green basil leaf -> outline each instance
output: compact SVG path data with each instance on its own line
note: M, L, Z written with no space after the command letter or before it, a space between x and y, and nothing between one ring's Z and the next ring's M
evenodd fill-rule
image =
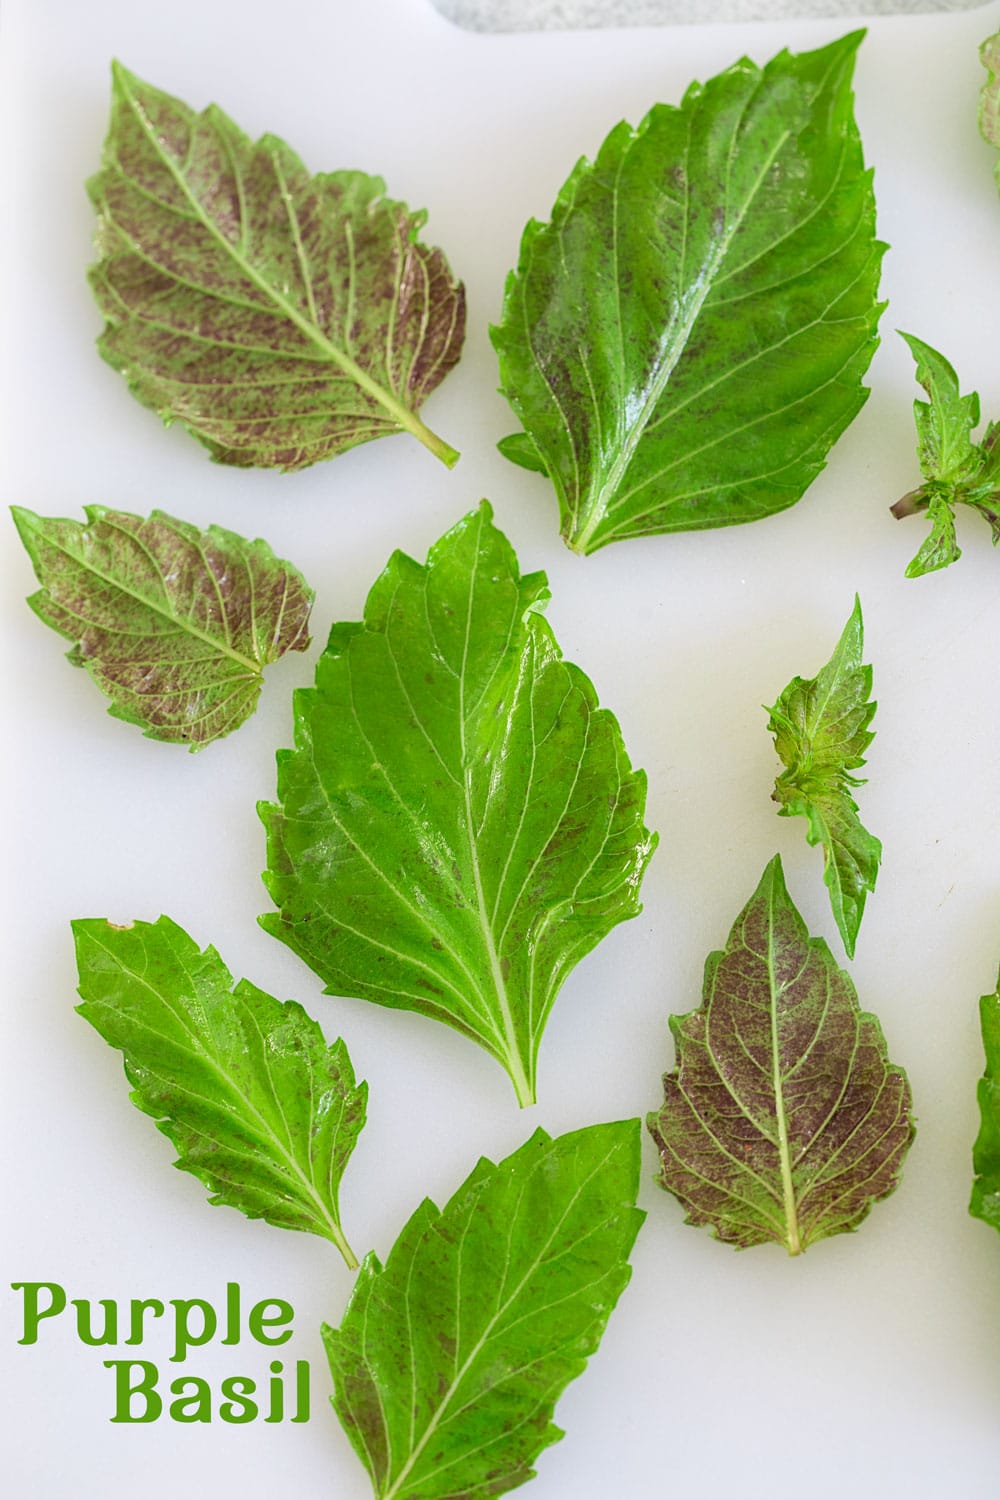
M565 975L615 924L638 913L640 880L656 841L643 825L646 777L630 768L619 727L581 671L563 660L541 611L548 596L544 574L520 575L515 557L485 502L432 547L426 567L397 552L369 595L363 623L335 625L317 668L315 689L297 693L295 750L278 753L278 803L260 807L268 836L267 889L280 912L261 918L264 928L294 949L323 979L328 993L357 996L441 1019L484 1046L509 1072L521 1104L534 1102L538 1047L546 1020Z
M73 922L83 1004L77 1009L112 1046L122 1051L135 1106L152 1117L180 1154L175 1166L194 1175L211 1191L210 1203L227 1205L281 1227L311 1232L333 1241L351 1267L358 1265L341 1229L338 1198L340 1180L365 1120L367 1085L357 1086L347 1049L340 1039L328 1048L319 1027L296 1002L278 1002L245 979L236 984L213 947L202 951L180 927L162 915L157 922L120 927L98 918Z
M271 134L254 144L214 105L199 114L114 63L111 119L100 170L87 185L98 214L97 261L90 281L107 324L98 346L105 359L124 374L134 395L169 423L177 419L224 464L298 469L382 435L406 429L451 467L459 454L426 427L416 413L459 358L464 333L465 297L440 251L425 247L417 237L427 217L385 197L381 179L350 170L311 177L290 147Z
M1000 1231L1000 977L994 994L983 996L980 1002L980 1014L986 1062L985 1074L978 1084L977 1095L981 1118L979 1133L973 1148L973 1163L975 1175L969 1212Z
M769 727L785 769L776 780L773 796L783 816L803 815L808 819L807 842L823 847L825 883L829 890L832 910L849 957L853 957L867 894L874 889L882 851L881 843L863 827L850 790L863 782L849 773L865 765L864 754L875 735L869 728L877 704L870 701L872 670L862 662L864 642L860 602L856 596L854 608L831 659L813 679L793 678L770 711Z
M526 225L517 271L508 278L501 322L492 332L505 393L558 497L563 535L570 547L587 553L621 538L747 522L793 505L821 470L829 448L857 413L868 394L860 382L877 345L877 292L883 246L875 239L873 193L852 111L851 76L860 32L813 53L776 56L762 71L746 59L687 93L680 107L656 105L636 130L622 123L609 134L593 164L581 160L559 194L550 223ZM523 464L525 449L500 446Z
M962 555L955 536L955 506L961 503L979 512L990 526L994 544L1000 541L1000 422L989 423L979 444L970 435L981 419L978 393L961 396L956 372L943 355L913 335L902 333L917 363L916 378L931 400L913 402L918 441L918 457L925 483L904 496L890 508L897 519L925 511L933 529L906 569L906 577L918 577L948 565Z
M775 856L733 927L725 951L712 953L706 962L703 1005L686 1015L669 1019L677 1050L677 1071L664 1076L665 1104L647 1120L661 1156L660 1183L684 1205L688 1224L713 1226L716 1238L741 1248L773 1240L796 1255L821 1238L856 1228L876 1201L892 1192L914 1133L909 1085L902 1070L890 1064L878 1019L860 1010L850 977L837 967L824 941L810 937L785 888L780 859Z
M530 1479L537 1454L563 1435L550 1421L555 1400L597 1348L609 1316L631 1275L627 1258L645 1214L635 1207L640 1165L639 1121L594 1126L552 1140L541 1130L498 1166L483 1158L443 1211L426 1199L402 1231L384 1267L373 1254L366 1257L340 1328L322 1330L335 1384L334 1407L381 1500L453 1500L459 1496L499 1495Z
M979 126L984 139L1000 151L1000 31L984 41L980 50L980 59L988 74L988 78L980 93L979 112ZM999 189L1000 187L1000 156L993 167Z
M38 516L24 508L12 507L13 518L42 588L27 601L41 619L74 644L68 660L85 668L111 701L110 714L142 728L146 736L199 749L239 727L253 712L261 690L263 669L288 651L306 651L312 592L294 566L275 557L268 546L214 526L203 532L158 510L145 518L95 505L84 508L88 524Z

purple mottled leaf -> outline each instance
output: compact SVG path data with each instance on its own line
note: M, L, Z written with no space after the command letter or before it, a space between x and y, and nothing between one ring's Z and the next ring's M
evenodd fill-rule
M89 276L107 325L98 344L105 359L124 374L134 395L169 423L178 419L224 464L298 469L385 434L409 430L450 467L459 456L416 415L423 403L458 360L464 335L465 297L441 252L419 243L425 216L385 197L382 180L353 170L311 176L290 147L271 134L254 143L214 104L200 114L114 63L111 119L100 170L87 185L98 214L96 241L99 257Z
M75 644L68 659L85 668L112 701L109 713L142 727L147 736L197 749L237 728L252 714L261 691L263 668L290 650L306 650L312 592L294 566L275 557L265 541L251 541L213 525L205 532L156 510L147 519L95 505L86 508L87 523L38 516L24 508L12 508L15 523L42 587L27 601L44 622Z
M893 1191L914 1132L909 1084L903 1071L889 1062L878 1019L861 1010L850 978L837 967L824 941L810 937L785 888L780 859L775 857L732 929L726 949L707 958L702 1006L670 1022L677 1048L677 1069L664 1077L665 1104L647 1120L661 1155L660 1183L686 1207L688 1223L712 1226L717 1238L741 1248L774 1240L796 1255L821 1238L856 1228L876 1201Z

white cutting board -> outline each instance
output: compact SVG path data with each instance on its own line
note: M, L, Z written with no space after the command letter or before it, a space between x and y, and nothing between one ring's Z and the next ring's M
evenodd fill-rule
M671 1052L666 1017L698 1004L702 968L777 849L805 920L840 952L819 870L800 820L778 820L768 795L777 766L760 705L826 660L859 590L880 705L861 809L886 846L883 872L866 914L851 974L912 1080L920 1129L899 1190L860 1229L791 1260L769 1247L739 1255L684 1225L678 1205L652 1183L656 1157L648 1140L634 1275L596 1356L556 1409L566 1440L542 1454L532 1500L712 1494L771 1499L995 1494L1000 1468L1000 1239L966 1215L981 1057L976 1008L1000 961L1000 558L976 516L961 521L961 563L920 582L901 576L922 537L920 521L896 525L886 507L915 482L912 363L895 327L940 346L992 415L1000 415L1000 203L975 123L979 41L1000 26L1000 9L873 21L858 62L858 114L876 182L889 305L867 405L802 503L754 526L624 544L582 561L563 549L547 484L503 462L493 446L511 428L487 335L527 217L545 218L568 169L623 116L632 120L736 59L820 45L848 28L839 21L490 37L455 31L423 0L137 3L133 0L7 0L3 20L3 502L74 517L90 501L260 534L303 567L317 590L313 651L272 668L254 720L198 757L154 742L106 715L99 693L22 603L34 582L9 524L3 520L6 930L2 1101L5 1149L3 1282L58 1281L71 1298L222 1298L233 1281L249 1303L280 1296L295 1308L294 1338L279 1350L212 1344L171 1368L164 1336L135 1350L83 1346L67 1315L43 1324L37 1345L20 1347L20 1297L4 1290L2 1348L7 1493L29 1500L172 1500L177 1494L365 1500L370 1485L329 1410L319 1323L339 1320L353 1279L327 1244L208 1207L197 1180L171 1169L172 1148L128 1102L119 1058L75 1015L71 917L154 918L163 910L272 994L296 997L348 1046L371 1087L370 1122L342 1186L348 1237L384 1255L421 1196L448 1197L481 1154L506 1155L539 1123L554 1133L655 1108ZM417 556L486 493L526 568L549 571L556 636L619 717L633 761L649 771L649 819L661 834L640 918L618 929L567 981L542 1046L539 1106L521 1115L504 1074L474 1045L422 1018L322 996L314 975L254 925L267 903L256 799L274 795L274 749L290 742L290 690L307 681L332 619L357 617L373 578L397 545ZM452 474L402 436L292 476L215 467L183 430L164 430L93 350L100 321L84 281L93 221L82 183L99 162L111 56L198 108L215 99L250 133L278 132L317 170L356 166L385 175L391 194L430 209L428 233L468 283L470 331L463 362L427 406L428 421L464 452ZM309 1423L114 1426L108 1359L132 1354L176 1374L266 1376L270 1358L310 1363L313 1401Z

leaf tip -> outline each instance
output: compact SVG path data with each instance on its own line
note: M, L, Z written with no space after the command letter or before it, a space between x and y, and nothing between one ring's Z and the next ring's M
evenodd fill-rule
M110 66L113 90L113 94L125 98L130 98L134 91L135 85L140 83L138 77L117 58L112 58Z

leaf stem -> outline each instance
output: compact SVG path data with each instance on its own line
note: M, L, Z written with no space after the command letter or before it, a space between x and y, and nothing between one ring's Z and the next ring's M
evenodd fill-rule
M892 515L898 520L913 515L926 508L928 503L923 488L923 486L905 493L899 500L889 507Z
M340 1252L349 1270L357 1270L359 1266L358 1259L343 1233L338 1224L333 1226L333 1233L329 1236Z
M415 414L401 406L399 419L404 427L415 437L437 458L449 469L453 469L461 454L432 430ZM405 413L405 422L401 413Z

